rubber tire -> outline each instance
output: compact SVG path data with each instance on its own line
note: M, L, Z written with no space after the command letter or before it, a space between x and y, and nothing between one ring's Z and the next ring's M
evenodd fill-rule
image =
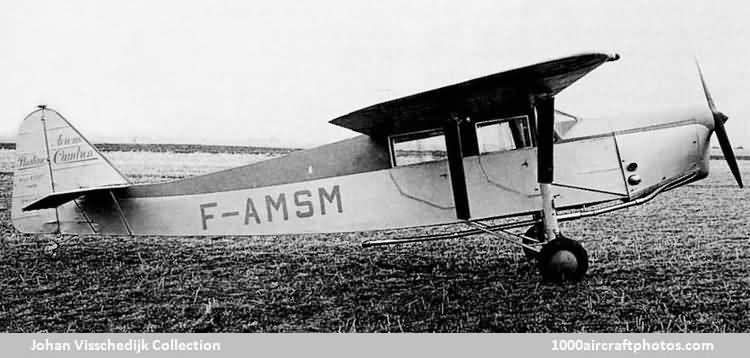
M524 236L526 236L537 239L540 242L544 242L546 238L544 235L537 235L537 226L535 225L529 228L525 233ZM530 250L526 248L522 247L523 252L526 258L531 261L532 260L537 259L538 253ZM538 243L523 238L522 243L532 246Z
M543 280L548 282L579 281L585 276L589 265L588 254L584 247L577 241L560 236L549 242L543 246L538 256L538 266ZM561 251L566 251L572 254L576 261L576 266L575 270L569 270L559 271L551 261L554 256Z

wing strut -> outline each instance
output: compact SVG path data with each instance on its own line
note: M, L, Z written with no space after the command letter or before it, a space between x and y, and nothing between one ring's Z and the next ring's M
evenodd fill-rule
M128 235L133 236L133 232L131 228L123 210L116 196L112 190L108 190L108 191L113 202L128 233Z
M462 118L454 115L444 126L444 133L452 188L456 213L458 219L466 220L470 219L470 215L469 202L463 162L463 151L461 141L461 126Z
M554 134L554 96L550 95L544 95L531 98L536 109L537 147L538 182L542 198L542 213L544 229L548 240L554 240L559 233L559 226L556 211L554 207L554 199L551 190L551 186L554 177L553 173L554 169L554 150L553 146Z

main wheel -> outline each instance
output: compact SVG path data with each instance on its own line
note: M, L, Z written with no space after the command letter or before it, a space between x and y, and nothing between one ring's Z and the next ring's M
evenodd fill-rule
M544 235L541 230L537 230L537 225L533 225L525 232L524 236L526 236L537 240L536 242L528 239L523 239L522 243L527 245L532 246L536 244L544 242L546 239ZM537 258L538 253L528 249L524 247L522 247L524 255L528 260L532 260ZM539 234L536 232L540 232Z
M581 244L574 240L560 236L544 245L538 255L538 264L543 280L559 282L564 281L578 281L582 279L586 273L588 268L588 254Z

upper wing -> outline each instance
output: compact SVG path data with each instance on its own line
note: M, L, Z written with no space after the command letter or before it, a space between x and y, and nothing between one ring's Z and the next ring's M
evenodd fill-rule
M541 94L555 95L591 71L605 62L617 60L620 56L597 53L591 53L567 57L499 73L432 90L374 105L331 120L330 123L372 136L387 135L440 128L451 113L472 116L496 116L528 111L528 99L530 95Z

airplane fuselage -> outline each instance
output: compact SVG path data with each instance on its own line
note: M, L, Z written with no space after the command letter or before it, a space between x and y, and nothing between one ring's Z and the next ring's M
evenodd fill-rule
M112 190L113 197L108 193L87 196L57 207L57 222L50 222L40 231L82 234L155 235L262 235L362 231L457 223L447 159L439 159L411 165L394 166L388 142L367 136L354 138L251 165L169 183L141 185ZM710 135L713 129L711 113L699 107L684 112L608 120L580 120L555 143L555 175L553 184L556 208L563 209L617 200L629 201L645 194L667 181L694 171L700 179L708 174L708 152ZM472 219L516 216L538 211L541 201L536 179L536 146L466 156L463 160Z

